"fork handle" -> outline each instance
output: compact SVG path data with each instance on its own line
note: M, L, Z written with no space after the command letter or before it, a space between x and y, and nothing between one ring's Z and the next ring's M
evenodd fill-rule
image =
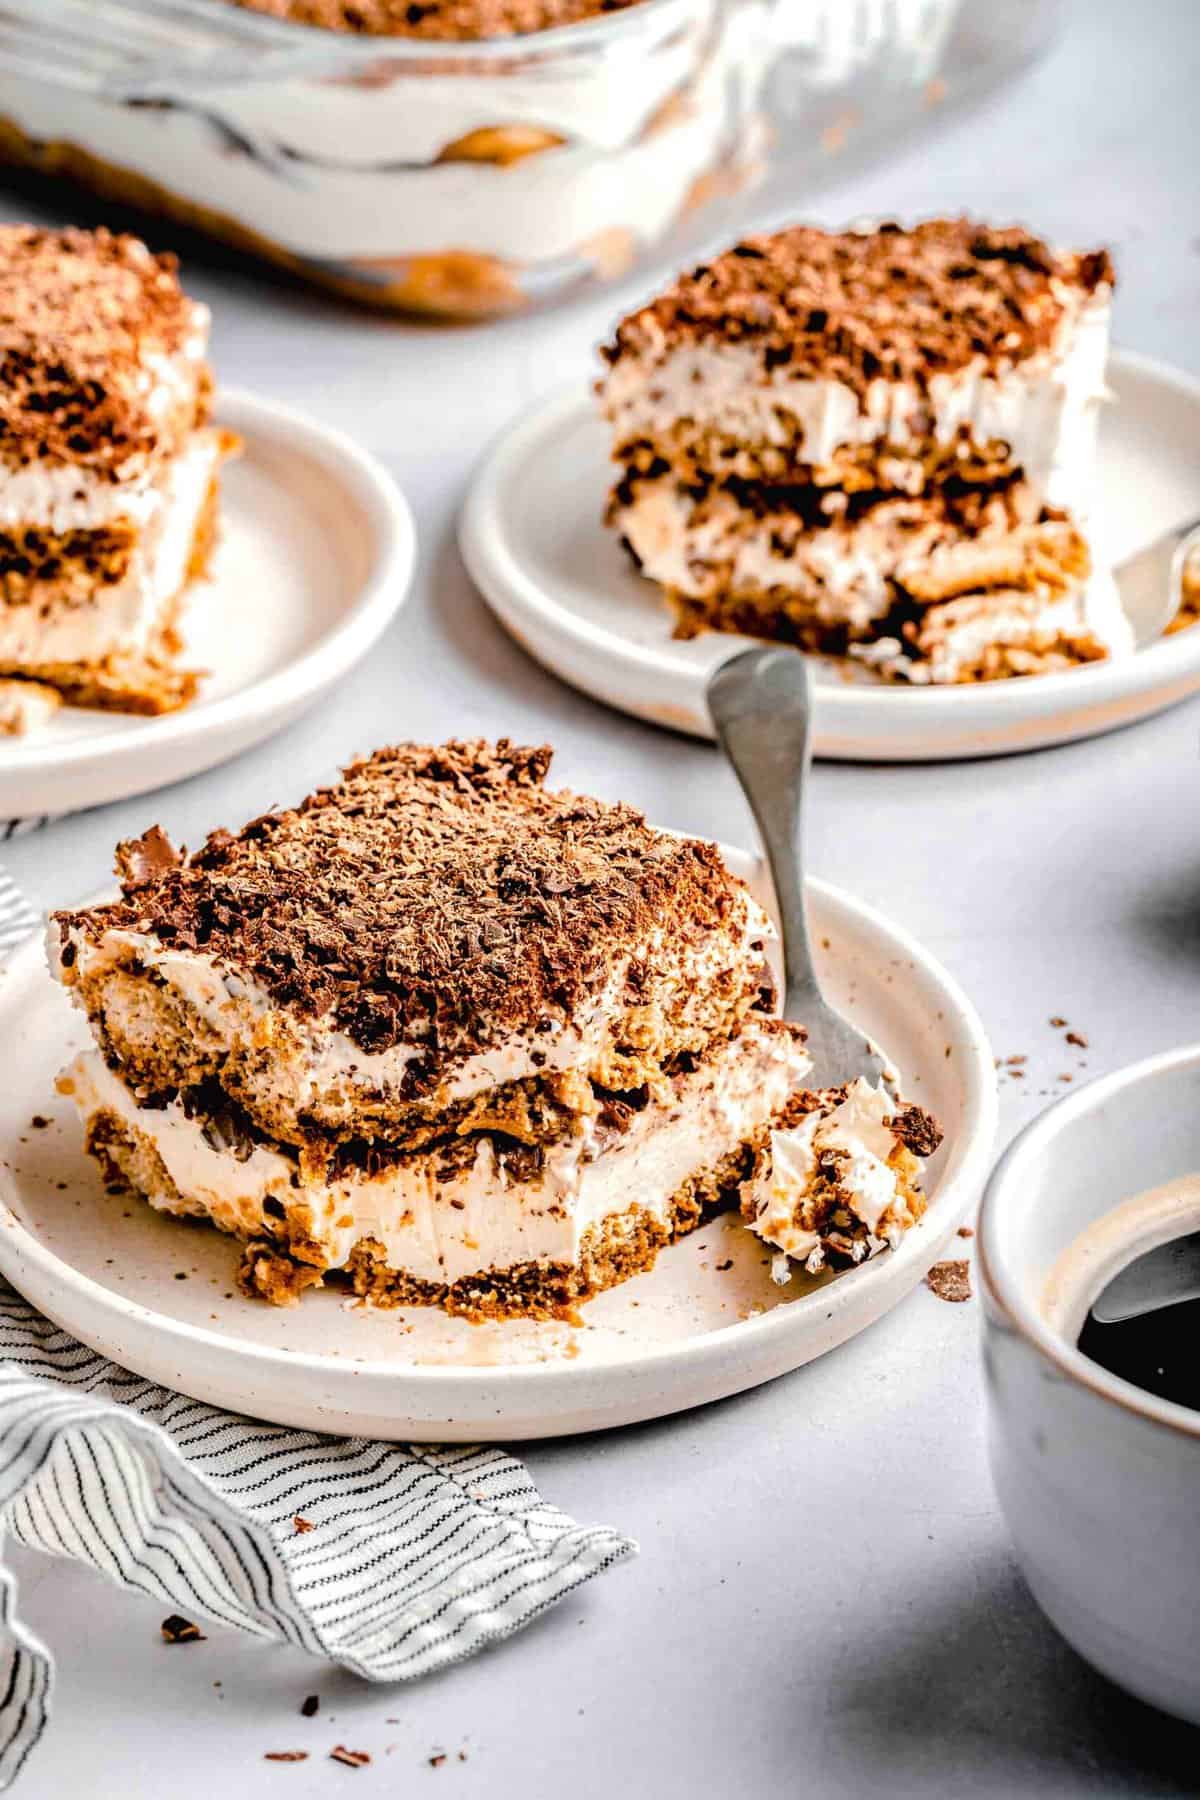
M707 702L716 732L753 813L771 874L780 921L786 982L785 1017L803 1017L811 1004L823 1004L815 972L804 897L803 872L803 800L811 756L812 686L808 658L790 647L760 647L740 653L719 666L708 681Z

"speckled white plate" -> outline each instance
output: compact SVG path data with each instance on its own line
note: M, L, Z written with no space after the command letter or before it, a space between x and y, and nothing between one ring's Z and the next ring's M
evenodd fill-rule
M46 729L22 739L0 739L0 820L59 813L125 798L192 775L234 756L282 728L338 683L385 631L407 595L415 562L415 534L407 502L387 471L348 438L277 404L237 390L221 390L216 417L245 440L242 457L226 465L222 480L222 531L210 578L193 588L184 625L189 665L208 671L194 703L178 712L153 719L64 706Z
M554 674L611 706L676 730L712 737L704 696L711 670L748 640L714 632L683 643L671 637L671 620L654 584L639 575L601 516L611 477L606 429L587 391L571 390L520 423L489 454L475 480L460 523L460 544L468 569L493 611L515 638ZM1028 750L1090 736L1150 715L1200 690L1200 628L1149 642L1146 622L1133 618L1140 646L1134 655L1063 674L934 690L883 685L833 659L816 658L815 749L820 756L849 760L926 761ZM1114 352L1107 368L1115 403L1104 411L1100 442L1100 489L1092 529L1116 563L1175 526L1200 515L1200 382L1144 357Z
M310 1292L295 1309L279 1310L237 1294L235 1243L210 1228L162 1218L136 1199L105 1194L72 1105L55 1094L54 1077L86 1039L85 1024L46 972L40 943L27 944L0 973L0 1033L7 1077L0 1087L0 1273L61 1326L134 1371L205 1400L282 1423L383 1439L461 1441L547 1437L632 1423L724 1397L794 1369L870 1325L914 1287L938 1257L982 1185L990 1160L996 1105L992 1054L973 1008L943 969L887 921L834 888L813 883L809 906L828 992L886 1049L902 1072L906 1094L938 1114L947 1138L928 1170L929 1210L898 1249L838 1278L774 1286L763 1246L735 1220L720 1218L660 1255L656 1267L586 1304L580 1326L520 1321L475 1325L428 1308L373 1311L330 1290ZM726 850L728 862L770 903L759 860Z

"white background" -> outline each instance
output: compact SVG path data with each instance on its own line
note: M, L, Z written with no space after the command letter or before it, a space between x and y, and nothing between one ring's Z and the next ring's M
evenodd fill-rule
M140 1796L410 1794L740 1796L1194 1794L1200 1737L1125 1700L1084 1667L1043 1622L1016 1575L987 1475L978 1361L978 1303L952 1308L921 1289L865 1337L792 1377L714 1408L612 1436L529 1449L532 1472L548 1496L581 1519L609 1521L641 1540L642 1552L495 1652L414 1688L374 1691L290 1653L212 1631L206 1644L167 1650L158 1639L162 1604L135 1599L66 1564L20 1555L23 1613L58 1653L56 1721L21 1783L22 1800ZM555 314L473 330L421 329L339 308L301 290L192 260L187 284L215 307L218 372L351 431L389 463L413 500L423 544L417 593L386 641L331 702L276 741L222 770L149 798L63 822L4 849L9 868L39 906L70 903L104 882L114 841L158 818L180 842L300 796L353 753L402 738L505 733L557 745L559 778L634 803L659 822L743 843L751 832L733 780L709 748L634 724L562 689L503 637L466 581L453 546L454 512L477 452L508 419L564 380L587 378L591 346L648 279ZM998 1055L1028 1054L1025 1079L1003 1078L1003 1137L1044 1105L1064 1072L1079 1079L1200 1035L1200 704L1096 742L1004 761L910 768L820 766L810 807L813 870L884 909L943 958L978 1003ZM833 224L858 214L970 210L1001 222L1017 217L1063 243L1113 245L1120 268L1117 341L1200 372L1200 5L1194 0L1075 0L1059 47L1022 83L875 169L794 207ZM355 1772L325 1760L336 1741L372 1752L372 1766ZM1090 1039L1087 1052L1067 1050L1048 1017L1061 1014ZM308 1748L304 1764L266 1765L264 1750ZM320 1692L320 1717L300 1719L301 1698Z

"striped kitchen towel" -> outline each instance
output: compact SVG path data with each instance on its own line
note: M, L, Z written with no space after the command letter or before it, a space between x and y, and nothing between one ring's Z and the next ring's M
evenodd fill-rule
M521 1463L497 1448L399 1446L275 1427L186 1398L123 1369L62 1332L0 1280L0 1789L12 1783L47 1724L53 1678L52 1654L17 1617L15 1581L3 1558L4 1534L42 1551L75 1558L130 1588L156 1597L183 1620L207 1619L297 1646L377 1682L405 1681L438 1670L510 1635L583 1582L634 1552L634 1543L606 1526L580 1526L542 1499ZM37 923L23 896L0 870L0 952L11 948Z

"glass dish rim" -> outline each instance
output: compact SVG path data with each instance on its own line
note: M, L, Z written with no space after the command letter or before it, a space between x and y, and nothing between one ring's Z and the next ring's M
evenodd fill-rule
M154 0L118 0L123 7L154 17L161 27L173 15L182 24L235 26L239 36L260 42L262 50L282 52L276 69L247 69L247 79L259 81L303 76L329 66L352 69L387 61L420 63L434 61L505 62L547 58L558 52L607 48L610 44L651 34L673 14L694 15L703 9L695 0L636 0L618 10L540 30L490 38L411 38L381 34L347 34L325 27L276 18L232 5L230 0L171 0L169 14ZM51 26L54 0L48 0L46 25ZM181 68L171 72L186 84L188 70ZM193 72L203 80L203 64Z

